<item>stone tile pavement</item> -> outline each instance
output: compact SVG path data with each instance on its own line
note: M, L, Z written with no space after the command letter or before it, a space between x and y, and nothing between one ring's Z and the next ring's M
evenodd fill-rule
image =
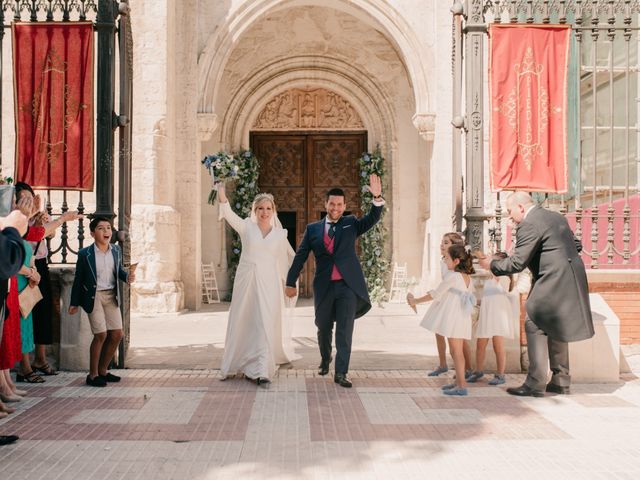
M189 357L186 333L174 347L182 348L181 365L193 361L201 369L168 368L168 359L157 365L140 353L137 361L161 368L135 368L117 372L124 380L101 389L84 386L84 373L64 372L41 385L26 385L29 395L17 405L18 412L0 421L0 434L17 433L21 438L15 445L0 447L0 478L53 479L419 479L432 478L489 479L640 479L640 352L630 348L627 361L632 371L613 384L573 384L571 396L548 395L541 399L511 397L505 387L522 383L522 374L508 374L506 386L488 387L485 379L470 387L469 397L451 398L441 395L440 387L452 378L451 372L440 378L427 378L427 369L433 362L433 346L408 334L414 332L398 318L373 319L355 341L362 340L354 352L353 389L344 389L314 372L317 354L310 335L297 335L304 357L291 368L281 370L270 385L261 388L241 378L220 381L218 370L205 367L202 352ZM156 339L139 348L163 350L162 334L156 329ZM166 344L181 335L167 331ZM201 325L190 329L202 341ZM195 321L186 317L180 325Z

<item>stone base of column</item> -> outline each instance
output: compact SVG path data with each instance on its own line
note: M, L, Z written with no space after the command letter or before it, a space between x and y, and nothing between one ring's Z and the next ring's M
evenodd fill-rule
M60 336L58 368L62 370L80 371L89 369L89 348L93 338L88 317L81 307L76 315L68 315L69 302L75 273L75 267L57 267L51 269L52 288L59 293L60 315Z
M131 311L139 313L167 313L180 311L184 309L184 290L182 282L172 281L174 282L136 282L135 287L132 291L131 302Z
M131 234L132 249L131 256L131 262L139 264L136 274L136 281L132 286L131 311L139 313L161 313L181 311L184 307L184 286L181 280L181 256L180 232L181 226L180 213L172 207L164 205L134 205L132 209Z

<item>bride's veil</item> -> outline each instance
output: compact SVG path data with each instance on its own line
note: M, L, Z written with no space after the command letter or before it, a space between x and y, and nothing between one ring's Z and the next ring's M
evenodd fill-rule
M291 361L301 358L300 356L295 354L292 338L294 315L294 309L296 305L298 296L291 298L285 297L284 301L282 317L282 345L287 358ZM286 276L295 254L288 241L285 236L284 241L284 248L280 249L276 261L279 274L284 285L286 281ZM284 229L277 215L277 211L273 195L266 193L260 193L255 198L252 204L250 218L251 221L257 224L257 217L255 211L258 204L266 200L270 201L273 207L273 215L271 219L271 226L276 229Z

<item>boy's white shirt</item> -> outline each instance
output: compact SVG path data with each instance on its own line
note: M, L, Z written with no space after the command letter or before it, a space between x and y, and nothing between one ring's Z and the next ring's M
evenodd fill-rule
M114 274L115 268L115 264L111 245L109 244L106 252L104 254L94 243L94 249L96 269L97 290L113 290L116 286L116 279Z

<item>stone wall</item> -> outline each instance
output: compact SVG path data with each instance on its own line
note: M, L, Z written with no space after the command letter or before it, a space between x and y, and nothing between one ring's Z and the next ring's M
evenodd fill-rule
M207 14L214 15L210 22L200 22L201 71L208 66L203 64L208 50L234 37L225 51L227 56L223 69L211 73L220 76L212 102L201 104L199 109L215 112L221 122L211 140L203 144L203 153L211 153L221 149L232 150L248 146L251 127L266 103L277 94L292 88L324 88L335 91L352 104L364 121L371 150L379 143L388 162L389 171L386 193L391 214L387 216L393 261L408 262L411 276L421 277L431 263L427 260L427 221L432 218L430 205L435 201L439 205L450 205L450 173L442 161L433 162L431 143L433 139L433 114L421 114L416 119L416 93L408 72L410 64L419 63L423 58L407 58L407 52L400 52L396 39L378 25L372 14L354 9L351 2L330 1L309 5L294 5L266 12L269 2L264 2L264 13L251 19L239 36L225 30L225 22L241 10L228 3L228 9L208 7ZM202 218L202 259L219 265L221 277L225 277L221 225L215 220L216 210L205 208ZM434 10L413 2L388 2L389 9L420 28L421 40L436 45L437 31L427 35L421 32L435 29ZM450 212L441 208L434 224L442 231L450 230ZM446 147L439 150L441 160L451 145L444 140ZM431 2L435 11L446 11L446 18L450 19L448 11ZM434 165L438 172L435 181L429 173ZM208 189L208 179L202 178L203 191ZM432 192L434 183L438 188L436 197ZM200 88L213 79L206 77ZM443 84L441 89L450 88L450 82ZM442 135L445 140L449 132L443 130Z
M156 312L170 312L182 309L184 305L184 287L181 276L182 260L181 241L181 213L177 207L176 189L180 187L177 178L181 172L176 156L188 152L178 152L177 148L185 146L177 136L184 134L182 129L178 134L176 106L184 99L177 88L182 85L175 51L178 36L182 36L175 10L175 2L164 0L146 0L131 3L132 30L134 37L134 92L132 174L132 217L131 224L132 262L140 262L137 274L137 280L132 291L132 309L137 311Z

